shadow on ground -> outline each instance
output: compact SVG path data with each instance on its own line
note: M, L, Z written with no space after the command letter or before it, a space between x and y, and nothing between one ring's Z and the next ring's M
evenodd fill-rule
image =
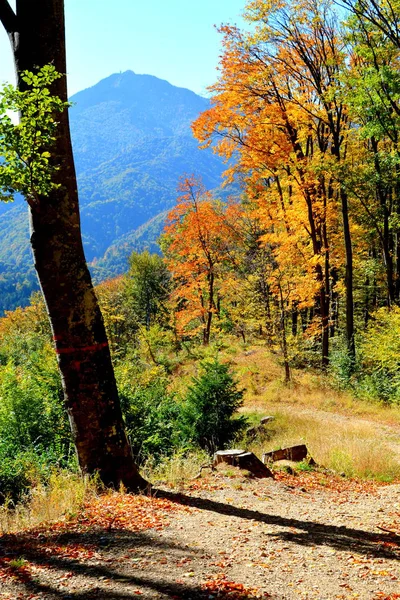
M211 596L200 584L179 580L181 572L174 569L174 565L184 558L203 559L204 549L190 547L162 539L157 531L136 532L123 529L99 529L94 531L55 534L51 532L36 537L28 535L0 537L0 565L8 566L10 558L22 558L35 567L45 567L45 571L16 569L14 574L16 594L9 598L45 598L49 600L128 600L141 596L148 599L205 600ZM244 520L249 520L279 527L277 532L267 535L302 546L330 546L336 550L356 552L373 557L400 560L400 540L389 535L347 527L336 527L328 524L285 517L237 507L216 501L188 495L153 489L152 494L175 503ZM162 566L155 561L154 565L143 567L133 561L131 555L123 555L124 552L135 552L142 562L148 553L168 555L168 562ZM62 584L63 577L80 577L74 589L72 585ZM69 549L80 548L94 551L86 555L73 555ZM255 596L243 594L238 597L244 600ZM218 599L233 597L222 593Z
M281 527L288 529L267 535L303 546L310 546L319 545L328 546L341 551L355 551L372 557L400 560L400 538L389 534L368 532L362 529L355 529L344 526L338 527L323 523L302 520L264 513L255 510L240 508L233 505L193 496L161 490L153 489L152 494L186 506L221 514ZM398 552L389 549L384 545L388 543ZM293 529L301 530L293 533Z
M200 548L193 549L171 542L157 539L157 532L134 532L127 530L107 530L92 533L86 532L69 534L65 533L56 536L43 534L37 539L11 535L0 538L0 565L8 564L7 559L22 559L35 567L45 567L47 575L32 573L24 569L14 569L15 595L8 597L13 600L29 598L43 598L54 600L129 600L141 596L148 599L205 600L210 599L210 593L200 585L179 580L179 572L171 568L174 563L182 559L194 559L205 552ZM132 564L127 557L121 557L120 553L134 548L139 554L145 555L146 551L159 552L168 554L170 566L166 571L155 566L153 572L147 572L139 565ZM93 564L91 560L68 557L68 550L74 548L89 549L100 555ZM66 584L66 589L60 589L63 576L71 577L80 576L79 590L75 590ZM116 567L104 564L110 556L120 556ZM239 597L244 600L255 597L244 593ZM222 599L233 597L222 594L217 597ZM104 586L104 580L108 580L110 585Z

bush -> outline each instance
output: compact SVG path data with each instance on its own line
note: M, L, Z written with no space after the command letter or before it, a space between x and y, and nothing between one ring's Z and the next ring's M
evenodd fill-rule
M192 384L189 388L183 407L182 422L182 429L183 439L188 443L194 443L212 454L218 449L225 448L243 431L247 424L247 419L243 416L233 418L234 413L242 406L244 391L239 389L236 381L230 371L229 365L220 363L216 358L212 361L202 361L200 376L192 379Z
M76 456L73 453L69 458L63 457L62 461L56 451L50 449L46 451L42 449L32 448L21 450L10 449L10 446L6 443L0 442L0 504L10 501L15 503L31 492L32 488L42 484L47 484L54 473L60 471L60 466L67 466L70 471L77 472L78 468Z
M390 403L400 401L400 308L394 306L390 311L386 308L382 308L375 312L366 331L361 337L359 346L361 367L360 380L358 386L362 395Z
M142 463L151 456L157 461L161 456L170 455L180 444L180 434L178 424L180 413L180 407L175 398L167 389L168 381L162 368L156 368L149 370L145 375L135 377L135 369L124 369L120 366L117 370L121 403L128 436L137 462Z
M366 330L358 334L356 342L357 354L355 363L349 357L344 339L337 339L331 354L330 371L334 382L339 389L351 389L352 393L364 399L384 402L390 404L400 402L400 308L394 306L392 309L382 308L375 312Z
M43 304L37 299L34 305L25 309L19 309L0 320L0 503L8 499L16 501L28 491L34 484L46 482L54 468L70 466L76 467L76 461L67 414L64 407L61 382L57 367L57 361L51 342L48 322Z
M31 363L24 366L17 366L10 362L0 369L0 437L2 444L9 448L8 456L25 450L34 449L39 453L46 453L50 451L58 455L61 461L68 454L72 440L66 412L63 405L61 383L57 370L55 357L50 353L48 357L45 353L32 357Z

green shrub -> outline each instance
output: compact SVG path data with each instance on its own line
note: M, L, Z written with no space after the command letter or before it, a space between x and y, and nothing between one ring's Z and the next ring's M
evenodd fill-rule
M167 391L168 382L163 370L159 368L150 369L147 373L147 377L143 376L134 378L135 374L134 370L129 370L123 374L120 367L117 371L119 378L119 387L121 403L127 430L134 454L138 462L142 463L151 457L157 461L161 456L170 455L180 444L180 436L178 424L181 409L174 396Z
M23 367L9 363L0 369L0 439L2 444L8 446L10 455L33 448L39 453L50 451L59 455L60 461L69 451L71 440L71 435L66 412L63 406L61 385L54 356L41 355L33 356L30 364Z
M233 418L234 413L242 406L244 391L239 389L236 381L230 371L229 365L220 363L217 359L210 361L202 361L201 366L201 371L198 378L193 378L183 405L182 424L183 439L188 443L194 443L211 454L217 450L227 447L244 429L247 424L247 419L243 416Z
M359 377L358 388L360 395L390 403L400 401L400 308L394 306L390 311L386 308L382 308L375 312L366 331L362 334L359 345L360 354L361 372Z
M0 442L0 504L10 501L15 503L30 492L32 488L40 484L47 484L54 472L59 470L61 466L68 466L68 470L77 472L78 468L77 461L75 454L71 454L67 461L65 456L61 461L57 452L53 450L47 450L32 448L21 450L10 449L10 446L3 442Z
M389 403L400 403L400 308L394 306L392 309L382 308L375 312L366 330L359 332L356 342L357 354L355 363L349 357L344 339L337 339L334 344L330 359L330 372L334 382L339 389L351 389L352 393L360 398Z
M62 388L54 351L48 340L48 335L35 326L34 311L21 309L18 314L13 314L2 321L0 335L0 435L0 503L9 499L16 501L37 483L45 483L53 470L59 467L77 467L67 415L63 405Z

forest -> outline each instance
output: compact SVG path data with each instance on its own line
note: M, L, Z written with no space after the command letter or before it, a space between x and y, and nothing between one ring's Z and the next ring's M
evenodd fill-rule
M177 185L176 204L167 214L158 252L131 252L127 273L92 287L78 238L77 195L68 161L70 149L63 146L66 123L62 120L68 106L57 61L34 72L22 70L17 88L5 86L0 96L0 186L3 201L17 191L24 195L31 211L35 264L43 292L33 293L29 306L6 312L0 323L0 580L5 584L5 599L67 598L219 598L224 599L291 598L395 600L399 595L400 371L400 0L298 0L250 0L245 8L246 29L225 24L218 29L223 43L217 81L209 89L211 104L192 124L192 133L202 148L210 148L226 161L225 184L235 191L229 197L203 185L208 173L183 173ZM265 461L271 473L265 479L232 465L216 465L212 455L219 450L241 448L260 456L300 444L308 446L304 460ZM11 123L9 109L21 111L20 125ZM323 575L316 586L315 561ZM72 231L64 228L70 214Z

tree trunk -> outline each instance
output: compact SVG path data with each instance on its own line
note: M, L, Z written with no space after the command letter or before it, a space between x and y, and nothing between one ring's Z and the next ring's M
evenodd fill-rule
M46 197L39 197L37 204L30 206L31 241L36 269L45 300L52 328L63 386L66 405L82 473L98 473L104 485L117 487L122 483L129 490L146 489L147 483L138 473L125 432L109 348L102 317L85 260L81 237L77 188L69 128L68 111L56 116L59 121L51 161L60 167L53 180L61 186ZM19 89L25 89L20 73L25 70L34 71L51 62L59 73L66 74L64 18L64 0L17 0L15 16L5 0L0 0L0 18L9 35L13 50ZM66 75L53 84L51 93L67 101Z
M208 307L205 328L203 336L203 345L209 345L211 326L213 313L214 299L214 279L213 266L211 265L209 274L208 275L208 296L209 294L208 303Z
M288 384L291 380L291 376L289 360L287 340L286 331L286 319L285 304L282 291L281 282L278 282L280 297L280 311L281 313L280 318L281 340L281 344L284 363L285 375L285 383Z
M347 347L350 358L354 363L355 359L354 318L353 282L353 257L351 236L348 211L348 200L346 192L342 189L341 192L341 197L343 224L345 247L346 262L345 273L346 301L346 335Z

